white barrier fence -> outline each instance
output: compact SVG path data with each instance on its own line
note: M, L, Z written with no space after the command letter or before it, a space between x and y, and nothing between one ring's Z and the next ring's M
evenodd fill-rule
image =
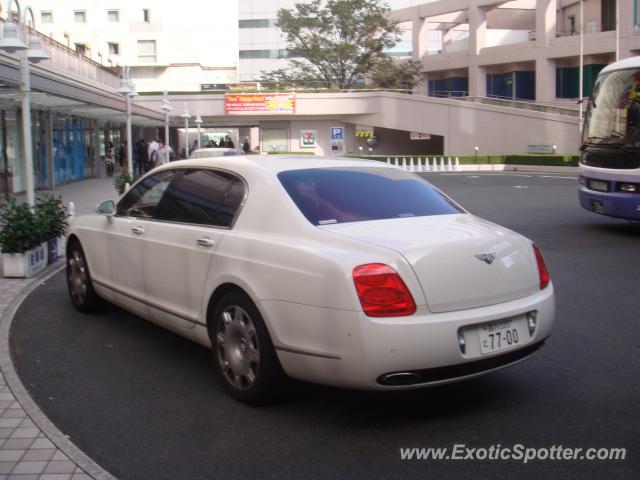
M461 171L460 163L458 157L453 157L436 156L432 157L427 157L423 158L419 157L387 157L387 164L401 168L411 172L434 172L457 171Z

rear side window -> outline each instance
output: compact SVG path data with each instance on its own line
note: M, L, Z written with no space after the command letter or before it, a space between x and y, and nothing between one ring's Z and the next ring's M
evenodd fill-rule
M385 219L415 217L462 213L459 208L424 180L399 169L372 167L354 168L308 169L282 172L277 175L285 189L300 210L313 225L321 225Z
M229 173L205 169L189 169L184 171L169 185L156 212L155 218L159 220L222 227L230 227L241 204L245 194L245 185L239 178Z

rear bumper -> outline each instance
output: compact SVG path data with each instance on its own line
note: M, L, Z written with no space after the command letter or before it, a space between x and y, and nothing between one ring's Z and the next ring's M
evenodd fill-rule
M413 316L392 318L370 318L359 312L334 310L276 301L261 302L260 306L270 331L284 370L291 377L316 383L371 390L387 390L408 389L457 381L476 376L516 363L530 355L542 345L551 332L555 315L553 285L544 290L523 299L491 306L437 314L432 314L421 308ZM520 316L536 310L538 321L533 334L515 347L487 355L481 355L478 338L472 335L467 338L467 347L464 354L459 345L459 332L473 325ZM411 373L404 382L390 384L382 379L385 375L396 372Z

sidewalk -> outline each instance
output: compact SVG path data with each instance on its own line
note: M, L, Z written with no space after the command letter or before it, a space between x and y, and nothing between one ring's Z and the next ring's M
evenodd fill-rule
M64 261L59 261L38 276L28 279L14 279L0 278L0 480L88 480L92 478L113 478L71 443L44 415L30 397L15 373L9 351L9 332L14 313L25 298L42 283L64 267ZM91 213L100 201L117 198L112 178L86 180L62 186L50 193L61 196L66 206L73 201L76 215ZM26 198L22 195L16 198L20 202Z

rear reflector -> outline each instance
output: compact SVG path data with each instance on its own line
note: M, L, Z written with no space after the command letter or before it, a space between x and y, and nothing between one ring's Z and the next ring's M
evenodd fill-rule
M395 270L384 264L373 263L355 267L353 271L353 279L361 304L366 315L372 317L388 317L412 315L416 310L414 299L403 281Z
M539 274L539 282L541 290L547 287L550 281L550 275L546 266L540 250L534 243L533 247L536 258Z

